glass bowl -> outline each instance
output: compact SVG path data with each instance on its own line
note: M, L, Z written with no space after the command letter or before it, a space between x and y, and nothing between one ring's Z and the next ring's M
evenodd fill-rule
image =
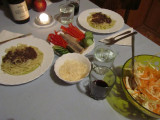
M127 76L132 75L128 72L127 72L126 68L131 68L132 62L132 58L128 59L130 60L127 60L123 66L122 71L122 78L121 82L123 90L125 94L128 99L134 106L147 115L155 118L160 118L160 114L155 113L144 107L134 99L127 89L125 85L125 80L123 79ZM160 57L152 55L140 55L133 57L135 58L135 62L141 62L143 64L147 64L148 60L149 62L149 63L158 69L160 69Z

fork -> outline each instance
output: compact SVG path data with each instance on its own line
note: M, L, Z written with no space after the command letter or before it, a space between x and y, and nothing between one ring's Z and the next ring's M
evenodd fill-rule
M129 31L127 31L118 35L117 36L106 39L103 39L107 42L110 41L115 40L115 38L120 36L123 35L130 33L131 33L130 29Z
M137 34L137 32L133 32L131 33L126 35L116 40L110 39L105 42L107 42L106 45L112 45L117 42L124 39L125 38L126 38L132 35Z

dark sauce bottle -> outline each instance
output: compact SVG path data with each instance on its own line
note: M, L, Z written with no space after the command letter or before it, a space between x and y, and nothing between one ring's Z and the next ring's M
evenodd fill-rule
M79 12L79 1L78 0L76 1L70 1L70 4L74 5L74 15L77 15Z
M15 21L15 23L19 24L23 24L28 22L30 19L29 12L27 7L26 2L25 0L8 0L9 7L13 17L13 21Z
M98 100L103 99L105 98L107 93L107 89L110 89L107 87L109 87L107 83L102 80L95 80L91 82L90 85L91 95L93 98Z

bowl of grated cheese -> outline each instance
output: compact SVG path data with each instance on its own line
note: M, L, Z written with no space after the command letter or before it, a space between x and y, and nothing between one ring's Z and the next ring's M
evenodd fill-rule
M78 53L68 53L63 55L57 59L54 66L54 70L57 76L63 81L70 84L74 84L80 82L80 81L84 79L83 78L87 77L91 69L91 63L88 58L83 55L82 55Z

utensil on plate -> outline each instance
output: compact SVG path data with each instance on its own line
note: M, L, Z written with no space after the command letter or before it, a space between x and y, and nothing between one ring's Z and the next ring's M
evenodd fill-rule
M129 31L127 31L115 36L107 39L104 39L104 41L111 41L116 39L114 38L120 37L118 36L124 35L132 32L131 31L130 29Z
M105 41L106 45L112 45L121 40L123 40L123 39L135 34L137 34L137 32L133 32L131 33L126 35L116 40L108 39L110 40Z
M26 37L30 35L32 35L32 33L27 33L29 34L20 35L20 36L9 39L8 39L4 41L0 42L0 44L6 43L6 42L20 38Z

